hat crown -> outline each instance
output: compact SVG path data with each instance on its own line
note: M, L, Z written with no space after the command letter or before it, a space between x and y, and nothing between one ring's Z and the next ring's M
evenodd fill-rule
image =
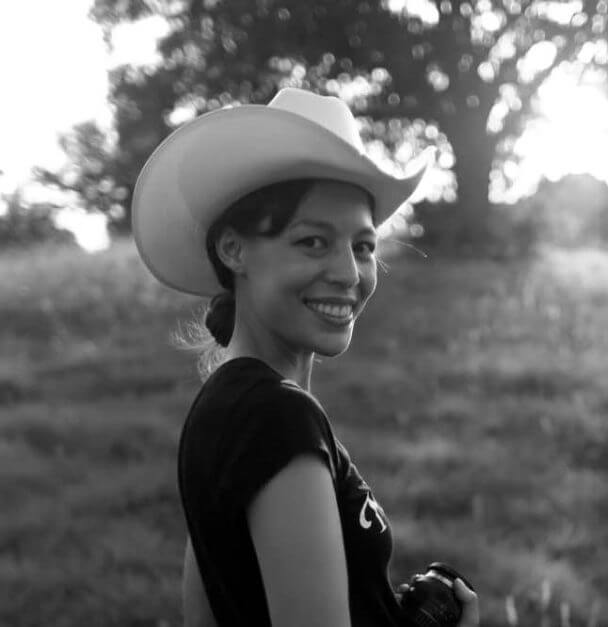
M334 96L324 96L297 88L282 88L266 106L270 107L285 110L303 117L325 128L351 145L363 155L365 151L358 129L357 123L351 111L344 101Z

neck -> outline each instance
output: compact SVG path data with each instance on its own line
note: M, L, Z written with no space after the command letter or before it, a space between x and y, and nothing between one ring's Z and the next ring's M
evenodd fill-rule
M253 357L261 360L278 372L285 378L294 381L303 389L310 392L310 384L314 353L303 353L295 355L284 351L272 350L267 347L255 346L244 344L233 337L230 342L226 350L226 360L233 359L239 357Z
M314 351L281 342L280 338L265 326L259 323L253 315L246 316L242 314L243 306L247 308L247 304L241 304L237 293L237 298L233 333L226 350L226 359L249 356L262 360L285 378L294 381L303 389L310 392L310 383L313 363Z

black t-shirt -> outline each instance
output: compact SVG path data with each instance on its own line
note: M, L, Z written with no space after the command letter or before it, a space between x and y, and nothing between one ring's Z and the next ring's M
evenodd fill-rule
M346 553L352 627L377 627L403 625L399 618L399 604L390 584L389 567L393 544L389 521L345 449L335 436L325 411L315 397L259 359L239 356L220 365L203 384L190 409L180 437L178 460L178 482L182 504L195 555L211 607L220 627L271 625L262 578L246 518L246 508L257 491L298 454L308 451L318 455L328 467L336 490Z

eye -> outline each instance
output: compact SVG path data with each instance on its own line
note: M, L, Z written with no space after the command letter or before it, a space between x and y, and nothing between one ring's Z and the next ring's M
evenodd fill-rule
M373 254L375 250L376 246L375 243L366 241L358 243L361 245L366 246L367 246L369 253L369 254Z
M309 236L297 241L297 245L298 244L309 242L320 241L323 245L327 243L324 237L316 236ZM358 246L362 246L367 247L369 256L374 253L376 247L375 243L367 241L358 242ZM314 250L318 250L323 247L307 245L305 246Z
M323 238L319 236L309 236L302 239L297 242L299 244L305 242L309 242L314 240L318 240L319 241L324 242ZM311 248L316 248L314 247L308 246L305 247ZM316 247L317 250L319 248L317 247Z

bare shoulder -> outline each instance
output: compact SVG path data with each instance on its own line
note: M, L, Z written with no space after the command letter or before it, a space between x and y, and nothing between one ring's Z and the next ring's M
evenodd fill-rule
M316 455L306 453L296 457L278 473L255 495L247 510L247 519L261 571L273 627L293 626L328 627L351 627L348 597L348 584L344 544L336 495L330 472L326 464Z
M217 622L210 606L209 601L200 574L191 542L190 536L188 534L184 557L184 563L182 583L182 603L183 609L184 627L217 627Z

